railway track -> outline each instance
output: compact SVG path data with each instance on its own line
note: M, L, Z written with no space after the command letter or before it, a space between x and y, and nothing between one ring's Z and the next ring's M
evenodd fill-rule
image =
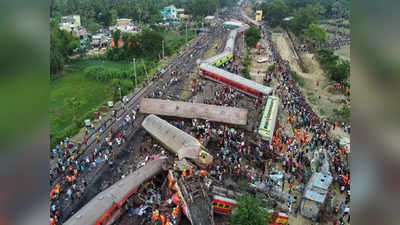
M151 81L145 86L137 90L129 99L126 104L126 111L121 106L117 111L117 115L120 119L114 119L104 130L101 135L101 140L105 137L111 129L116 133L122 130L122 123L123 117L133 109L134 109L141 99L156 90L165 88L167 89L176 87L173 86L169 87L164 85L171 79L171 72L175 70L180 73L187 73L191 71L196 64L196 60L202 56L205 52L206 48L198 49L194 48L194 45L199 42L204 45L211 41L212 42L216 39L216 35L204 34L193 40L191 45L187 47L182 54L176 55L171 59L170 64L162 75L162 79ZM101 181L105 179L102 175L106 174L111 175L108 164L102 162L82 177L87 180L87 187L85 193L83 193L81 199L77 202L72 203L70 200L62 199L64 203L59 205L65 206L60 210L63 212L63 216L62 220L64 221L93 197L98 191ZM140 125L144 118L144 115L137 114L136 120L134 124L125 135L126 137L126 142L122 144L116 152L117 156L117 160L113 164L119 165L122 159L118 159L118 155L125 154L128 146L130 140L135 136L136 132L142 129ZM79 156L79 159L84 159L90 155L90 151L86 151L89 149L94 149L96 142L95 137L92 133L91 139L88 143L83 154ZM59 179L58 182L53 182L53 186L60 181ZM184 63L180 62L184 58Z

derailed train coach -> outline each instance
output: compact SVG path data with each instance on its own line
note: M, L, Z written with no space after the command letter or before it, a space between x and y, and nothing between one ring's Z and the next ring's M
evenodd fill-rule
M254 97L261 97L268 96L272 92L272 88L262 85L254 81L246 79L240 76L218 68L212 66L205 63L202 63L199 68L200 70L200 74L205 77L214 81L228 85L244 93Z
M63 225L110 225L117 220L124 210L124 206L128 198L135 194L139 190L140 185L162 172L167 162L167 157L161 157L155 160L150 161L145 165L117 182L113 185L98 194L77 212L66 221Z
M248 116L248 109L222 106L207 104L194 103L178 101L172 101L159 99L143 98L140 103L140 112L142 113L159 115L160 116L167 116L185 118L193 119L194 118L201 119L235 125L242 126L246 125Z
M142 123L142 127L152 136L157 140L166 148L173 153L175 153L178 157L180 159L186 158L192 161L202 168L206 168L212 163L213 159L212 155L208 153L198 140L185 132L168 123L168 122L160 118L155 115L151 114L146 117Z

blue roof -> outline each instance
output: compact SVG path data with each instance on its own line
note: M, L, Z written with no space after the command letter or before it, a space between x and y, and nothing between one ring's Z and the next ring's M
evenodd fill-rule
M328 188L332 181L332 176L326 174L320 173L316 173L316 174L312 176L312 186L325 190L328 190Z
M308 190L304 193L304 197L310 200L315 201L321 203L323 203L326 196L326 193L320 193L314 190Z

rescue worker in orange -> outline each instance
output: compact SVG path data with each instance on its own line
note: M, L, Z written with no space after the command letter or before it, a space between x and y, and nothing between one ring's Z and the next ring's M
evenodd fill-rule
M193 166L190 166L189 171L189 177L191 177L193 172Z
M159 221L159 212L158 210L154 210L152 214L152 221L153 225L158 225Z
M200 173L201 178L202 177L206 177L207 176L207 172L205 170L201 170Z
M166 217L162 214L160 215L161 225L165 225L166 221Z
M183 169L182 176L184 179L186 176L186 169Z

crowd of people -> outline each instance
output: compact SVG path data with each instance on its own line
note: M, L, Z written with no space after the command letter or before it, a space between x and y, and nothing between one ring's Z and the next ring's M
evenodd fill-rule
M270 40L268 40L272 51L274 52L276 69L272 75L277 84L275 95L279 96L283 107L288 116L286 121L279 121L272 143L275 149L284 156L282 159L284 165L289 168L286 172L291 170L290 167L295 168L307 168L311 162L311 168L319 168L317 167L312 167L312 161L316 162L320 167L323 162L310 155L316 152L320 153L327 152L332 174L335 178L335 183L339 185L339 190L341 193L345 192L349 197L350 191L350 174L348 157L349 149L336 143L329 131L340 128L335 123L331 124L329 121L319 118L312 110L306 101L295 80L291 77L289 63L281 58L279 54L275 49ZM285 127L290 125L290 129L294 135L287 134ZM346 202L347 207L350 202Z
M50 194L50 224L59 224L66 218L61 212L66 208L77 203L87 186L88 174L101 164L106 163L113 167L115 157L117 152L125 141L127 130L136 126L136 112L139 110L138 105L129 111L127 106L122 102L121 110L123 115L118 115L117 110L113 110L106 118L104 123L101 123L100 127L96 129L92 123L89 128L85 127L84 136L81 142L77 143L72 142L68 136L50 151L50 159L52 163L49 173L51 189ZM159 90L152 93L149 97L162 97L164 90L170 86L184 81L187 77L177 73L175 68L171 74L171 79L162 86ZM187 45L184 50L178 53L178 57L184 54L194 46L202 44L206 41L205 35L201 35L199 39L190 45ZM155 81L162 79L168 70L172 69L171 65L157 71L150 80ZM106 135L104 131L116 121L122 121L115 131L112 128ZM94 139L94 149L87 149L93 143L88 143L90 138Z

